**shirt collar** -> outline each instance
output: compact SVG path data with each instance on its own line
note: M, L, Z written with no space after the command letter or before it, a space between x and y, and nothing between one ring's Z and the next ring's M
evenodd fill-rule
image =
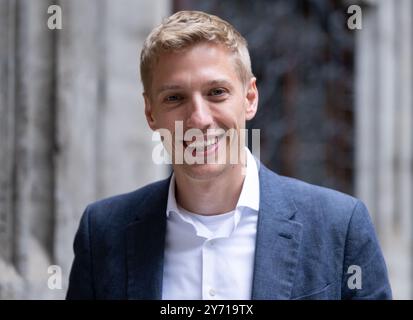
M254 211L258 212L259 208L259 177L257 165L255 159L248 148L246 146L245 149L247 156L247 163L246 174L241 192L236 208L247 207L254 210ZM169 217L170 212L174 212L179 213L180 211L176 202L175 191L175 176L173 172L170 182L168 196L166 215Z
M179 212L179 210L176 202L175 191L175 174L173 173L171 178L170 181L168 196L167 204L167 208L166 212L168 218L170 213L171 212Z

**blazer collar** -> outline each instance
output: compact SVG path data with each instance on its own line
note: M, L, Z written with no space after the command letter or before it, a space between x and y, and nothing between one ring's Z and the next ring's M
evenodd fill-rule
M140 211L137 219L133 223L129 224L126 230L127 248L127 299L160 300L162 297L162 288L163 270L166 224L166 208L170 176L168 179L161 181L153 187L143 202L139 205Z

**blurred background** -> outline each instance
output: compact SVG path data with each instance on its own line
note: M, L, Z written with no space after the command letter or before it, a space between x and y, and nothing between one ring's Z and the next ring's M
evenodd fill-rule
M187 9L201 10L220 16L234 25L248 39L254 73L257 77L260 99L259 112L247 127L261 129L261 161L276 172L354 195L365 202L371 213L387 263L395 299L413 299L412 241L413 151L413 1L409 0L254 0L223 1L167 0L0 0L0 299L64 299L73 255L72 244L80 217L86 205L98 199L132 190L167 176L170 168L153 164L151 155L154 142L144 116L139 73L139 54L143 41L153 27L175 11ZM349 30L347 9L354 3L362 8L362 29ZM62 14L62 29L50 30L47 25L49 5L60 5ZM49 265L59 265L62 270L62 289L48 289Z

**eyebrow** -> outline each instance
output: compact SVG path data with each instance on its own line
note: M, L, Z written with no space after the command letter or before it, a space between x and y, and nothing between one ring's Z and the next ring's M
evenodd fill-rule
M228 80L224 79L217 79L209 81L203 86L224 86L228 87L232 89L233 87L232 85ZM179 85L167 84L166 85L162 85L156 92L158 94L168 90L178 90L183 88L183 87Z
M181 89L182 87L178 85L163 85L155 92L158 94L162 93L164 91L170 90L174 90Z
M218 80L214 80L207 82L208 87L209 86L226 86L232 88L232 85L228 80L224 79L216 79Z

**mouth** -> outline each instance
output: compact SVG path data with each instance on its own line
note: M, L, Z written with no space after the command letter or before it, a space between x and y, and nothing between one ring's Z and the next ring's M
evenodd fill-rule
M192 153L192 156L207 156L217 151L219 142L220 142L225 135L223 133L223 135L211 137L207 137L205 136L201 138L196 139L192 141L183 141L184 148L188 150L188 151Z

